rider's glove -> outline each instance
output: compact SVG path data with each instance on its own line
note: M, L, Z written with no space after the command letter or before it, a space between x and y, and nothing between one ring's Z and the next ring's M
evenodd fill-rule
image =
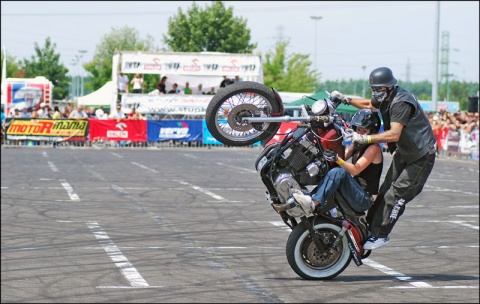
M338 159L338 155L335 151L329 150L324 150L323 156L325 160L330 161L336 162Z
M367 135L361 135L355 132L354 132L352 136L352 142L356 147L367 144L371 143L371 136Z
M330 98L332 101L332 102L336 104L341 103L347 105L349 105L351 101L351 98L346 97L345 95L335 90L330 94Z

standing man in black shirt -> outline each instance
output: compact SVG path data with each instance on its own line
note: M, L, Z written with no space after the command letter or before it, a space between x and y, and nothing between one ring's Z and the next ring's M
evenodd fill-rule
M396 85L397 81L394 77L392 71L386 67L380 67L371 72L369 78L369 84L372 90L372 99L354 98L349 98L337 91L331 92L331 98L337 98L341 103L352 105L360 109L380 109L384 124L384 132L373 135L361 135L355 132L352 137L353 144L362 145L372 143L386 143L393 157L384 181L380 187L379 194L371 208L368 212L367 219L370 225L371 236L364 245L364 249L369 250L375 249L388 244L390 240L389 235L398 219L403 214L406 204L415 198L422 190L434 166L436 154L436 140L428 119L419 103L412 93Z

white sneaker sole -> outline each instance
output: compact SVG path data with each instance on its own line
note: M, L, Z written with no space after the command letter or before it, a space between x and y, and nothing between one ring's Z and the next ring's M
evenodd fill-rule
M377 249L384 246L388 245L390 242L389 238L388 240L385 241L381 243L375 244L367 242L363 247L366 250L372 250Z

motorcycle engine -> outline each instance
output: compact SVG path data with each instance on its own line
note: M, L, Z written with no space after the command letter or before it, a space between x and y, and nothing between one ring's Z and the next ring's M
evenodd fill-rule
M293 188L301 190L310 185L317 185L319 181L326 173L328 169L325 161L320 161L318 158L319 149L305 136L304 136L293 144L290 149L286 150L276 163L277 167L277 175L275 175L273 182L274 186L282 201L286 202L290 196L291 190Z
M274 186L277 191L283 202L286 202L289 197L290 197L291 189L296 189L301 190L301 186L298 183L294 178L292 174L288 173L283 173L278 175L274 182Z

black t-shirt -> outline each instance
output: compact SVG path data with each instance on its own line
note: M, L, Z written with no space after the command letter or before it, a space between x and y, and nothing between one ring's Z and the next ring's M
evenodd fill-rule
M391 109L390 123L395 122L400 123L405 126L407 125L408 121L413 114L413 106L406 102L401 102L393 105Z

